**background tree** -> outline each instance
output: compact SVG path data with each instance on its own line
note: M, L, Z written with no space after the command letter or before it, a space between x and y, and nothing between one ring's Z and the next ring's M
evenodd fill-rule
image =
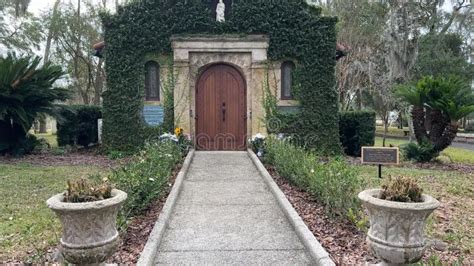
M98 7L88 1L78 0L75 4L69 3L60 3L56 20L54 32L57 32L52 37L52 56L51 60L64 66L66 70L69 87L74 91L74 96L73 101L76 103L101 105L101 95L105 87L105 75L103 67L103 59L94 57L92 51L92 45L101 40L101 23L99 17L99 12L106 7L107 1L102 2L102 5Z
M2 0L0 3L0 53L2 49L9 50L13 50L24 53L29 53L34 49L39 49L39 45L44 37L42 33L42 26L39 19L27 11L30 0Z

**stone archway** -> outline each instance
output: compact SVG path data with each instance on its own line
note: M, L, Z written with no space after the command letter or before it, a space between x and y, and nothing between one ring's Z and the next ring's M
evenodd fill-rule
M225 64L235 69L242 77L246 88L245 95L246 106L245 115L247 119L245 136L251 136L257 133L265 133L266 129L263 120L265 113L262 105L263 97L262 85L264 84L265 72L268 66L267 61L268 37L260 35L240 36L209 36L178 36L172 37L173 58L176 77L176 86L174 90L175 119L176 125L183 128L185 132L189 132L195 141L197 147L196 139L197 135L196 128L197 119L196 94L196 87L201 74L210 66L217 64Z

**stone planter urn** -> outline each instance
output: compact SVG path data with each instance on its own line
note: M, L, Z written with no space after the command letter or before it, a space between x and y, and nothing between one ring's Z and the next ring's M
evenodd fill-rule
M433 211L439 206L439 202L431 196L423 194L422 199L424 201L417 203L409 203L384 200L378 198L382 189L371 189L360 192L358 196L368 210L370 221L370 228L368 232L367 241L370 250L386 265L396 265L412 263L419 261L423 256L426 246L424 234L424 229L426 220Z
M112 192L112 197L107 199L98 201L81 203L75 203L63 202L64 197L62 193L54 196L47 200L47 206L56 213L61 221L63 229L63 233L60 240L61 248L61 253L67 262L80 265L83 264L92 264L104 262L108 257L112 255L118 246L119 242L119 235L116 226L116 220L119 209L128 196L125 192L114 189Z

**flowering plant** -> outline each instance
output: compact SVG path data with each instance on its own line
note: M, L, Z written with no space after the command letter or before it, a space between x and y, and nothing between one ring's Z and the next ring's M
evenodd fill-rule
M171 141L177 144L182 152L186 152L191 144L191 139L189 135L185 135L184 132L183 128L177 127L174 131L174 135L170 133L166 133L160 136L160 139L162 142Z
M264 155L265 149L265 137L263 134L259 133L257 133L253 138L249 140L252 149L257 155L257 156L261 157Z

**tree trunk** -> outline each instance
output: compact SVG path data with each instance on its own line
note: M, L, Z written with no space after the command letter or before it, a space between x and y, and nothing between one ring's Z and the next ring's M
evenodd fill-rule
M411 110L412 107L409 107L409 108L406 112L408 122L409 132L409 142L411 143L413 141L414 137L414 131L413 120L410 114Z
M43 59L45 64L49 62L49 58L51 45L52 40L55 34L54 23L54 21L57 15L58 9L60 2L60 0L56 0L56 1L53 7L53 11L51 21L51 25L49 25L48 33L46 43L44 57Z
M77 22L75 33L76 39L75 48L75 52L73 57L74 73L74 82L78 92L79 92L84 104L88 104L89 102L87 91L85 92L82 90L81 85L79 81L79 56L80 50L81 34L79 28L80 30L81 22L81 0L77 0L78 7L77 5L76 24Z
M413 124L414 132L418 144L421 144L423 140L427 138L427 134L425 126L425 112L423 107L417 106L413 106L411 113L412 113Z
M53 11L51 21L51 25L49 25L48 33L46 43L44 56L43 60L43 64L46 64L50 62L49 58L51 46L51 44L54 34L54 20L57 15L58 7L60 3L60 0L56 0L56 1L53 7ZM39 133L47 133L47 123L45 117L39 117L38 122L39 120Z
M437 140L441 138L444 132L446 127L449 123L450 121L440 110L432 109L430 111L430 120L431 126L429 134L429 139L431 143L435 143Z
M41 115L38 119L39 123L39 133L43 134L47 133L47 122L46 117L42 116Z
M104 82L104 78L102 74L103 70L102 72L103 59L101 58L100 57L96 70L96 77L94 87L94 104L96 105L100 105L101 103L101 97L100 99L103 90Z
M386 145L386 139L388 131L388 126L389 112L386 112L385 116L383 117L384 129L382 145L384 148Z
M440 152L447 148L452 142L455 138L457 134L459 126L458 122L456 121L451 121L446 127L444 133L441 137L435 144L434 142L434 149L436 152Z

